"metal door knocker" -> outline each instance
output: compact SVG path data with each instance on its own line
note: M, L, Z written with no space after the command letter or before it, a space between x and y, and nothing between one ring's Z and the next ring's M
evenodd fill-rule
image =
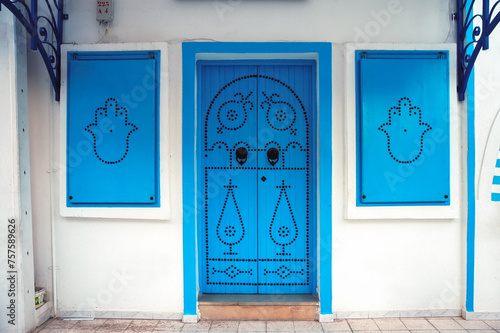
M279 158L279 150L275 148L270 148L267 152L267 156L269 163L273 166L278 162Z
M241 165L243 165L247 160L248 153L247 149L243 147L239 147L236 151L236 161Z

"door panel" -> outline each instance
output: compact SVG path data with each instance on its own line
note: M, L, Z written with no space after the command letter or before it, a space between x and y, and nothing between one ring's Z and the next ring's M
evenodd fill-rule
M311 293L310 272L310 217L309 213L310 209L310 137L309 119L312 108L311 99L306 97L312 83L312 66L278 66L260 66L258 83L259 91L259 132L266 133L266 140L259 140L258 173L258 181L259 285L259 293ZM276 149L275 154L278 158L273 158L272 149ZM305 106L304 101L310 103Z
M257 87L256 66L203 66L201 70L201 109L203 129L203 150L201 160L203 169L204 199L205 204L202 239L205 252L202 256L204 281L204 293L257 293L257 223L256 208L257 185L255 181L257 174L257 140L255 135L257 128L257 114L255 110L257 103ZM235 155L239 148L246 149L246 157Z
M261 65L257 66L221 64L214 62L207 62L199 66L199 102L202 126L200 142L200 182L203 193L203 219L200 223L200 249L202 285L202 293L312 293L311 272L312 267L311 248L312 223L311 214L312 147L311 124L313 105L313 65Z

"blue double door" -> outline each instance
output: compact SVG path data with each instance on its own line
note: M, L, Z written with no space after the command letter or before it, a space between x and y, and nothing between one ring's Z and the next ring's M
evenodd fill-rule
M314 175L314 129L313 116L315 105L315 61L246 62L198 61L198 108L200 116L198 134L200 201L201 205L198 237L202 293L222 293L273 294L280 293L309 294L314 293L314 236L315 228L313 223Z

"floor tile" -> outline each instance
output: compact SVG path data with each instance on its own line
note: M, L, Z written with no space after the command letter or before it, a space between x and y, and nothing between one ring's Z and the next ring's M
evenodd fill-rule
M484 321L487 325L496 330L500 330L500 320L484 320L483 323Z
M124 333L147 332L151 333L194 332L198 333L205 332L235 332L269 333L298 332L317 333L321 332L344 333L391 333L500 333L500 321L494 320L465 320L459 317L434 317L426 318L421 317L417 318L386 318L364 319L338 319L333 322L321 323L314 321L209 321L203 320L195 324L185 324L178 320L157 320L105 319L83 320L63 320L59 318L51 319L33 331L35 333Z
M127 333L150 333L154 332L154 327L146 326L136 326L132 327L130 326L122 332Z
M101 333L121 333L126 331L126 328L112 327L102 327L102 326L97 329L96 332Z
M103 329L109 329L107 328L116 329L120 329L124 330L129 326L132 321L133 320L125 319L106 319L104 323L98 328Z
M465 320L462 318L454 318L455 321L462 327L468 330L491 330L491 327L487 325L484 321L478 320Z
M238 328L238 332L266 332L266 322L264 321L240 321L239 324Z
M102 326L106 321L106 319L95 319L91 320L85 320L77 321L76 326L75 324L74 328L96 328Z
M428 318L428 320L436 329L440 331L445 330L463 330L464 328L460 325L454 319L450 318Z
M403 323L399 318L378 318L373 320L375 321L375 322L378 327L381 331L406 331L407 329L405 325Z
M348 319L347 321L352 331L379 331L378 327L373 319Z
M89 332L95 332L99 327L103 325L106 320L104 319L98 319L97 321L95 320L87 320L77 321L76 325L73 326L70 331L72 333L76 332L80 333Z
M75 327L68 330L68 333L89 333L100 332L98 327L93 327L95 328L89 327L85 327L81 328Z
M323 332L323 329L322 324L316 321L294 321L294 328L295 332Z
M184 332L207 332L210 330L211 322L209 321L201 321L197 323L185 323L182 330Z
M294 326L293 321L268 321L267 324L267 331L280 332L294 332Z
M414 331L425 330L436 330L426 319L420 318L401 318L401 320L406 327L406 328L412 332Z
M155 332L160 331L181 331L184 325L180 320L159 320L159 322L156 326L154 330Z
M212 321L211 324L210 331L208 332L238 332L239 321Z
M145 330L149 329L153 330L157 325L159 322L159 320L150 320L146 319L140 320L141 319L137 320L131 320L130 324L127 329L133 329L131 330L138 329L145 329Z
M335 320L332 322L321 323L322 327L325 332L336 332L351 331L351 329L349 325L345 319L337 319L339 320Z
M77 321L71 320L65 320L57 318L52 320L51 320L45 328L50 329L69 329L74 327L77 323Z

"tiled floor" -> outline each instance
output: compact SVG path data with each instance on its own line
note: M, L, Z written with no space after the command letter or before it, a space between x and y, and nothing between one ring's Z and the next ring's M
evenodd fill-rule
M314 321L201 321L196 324L184 324L180 321L168 320L138 320L116 319L100 319L80 321L72 320L52 319L34 331L34 333L80 333L103 332L109 333L134 332L260 332L306 332L310 333L323 332L361 333L368 332L388 332L395 333L406 332L429 333L433 332L454 333L500 333L500 320L495 321L481 320L471 320L467 321L458 317L441 317L437 318L398 318L337 320L330 323L321 323Z

